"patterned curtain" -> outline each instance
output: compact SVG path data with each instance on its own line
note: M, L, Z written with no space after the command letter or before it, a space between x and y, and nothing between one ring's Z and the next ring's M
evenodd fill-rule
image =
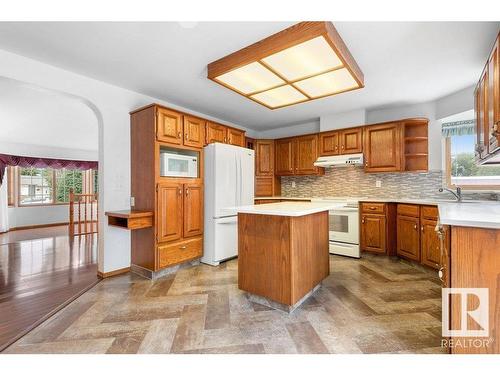
M465 121L448 122L442 124L442 133L444 137L449 137L457 135L471 135L475 134L475 120L463 120Z
M43 168L64 169L62 168L85 170L98 168L98 161L86 161L74 160L60 159L42 158L19 156L0 154L0 186L2 183L5 172L7 166L34 167Z

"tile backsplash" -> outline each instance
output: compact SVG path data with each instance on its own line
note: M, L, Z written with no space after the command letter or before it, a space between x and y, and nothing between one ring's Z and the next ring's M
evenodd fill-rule
M350 166L339 168L326 168L324 176L299 176L281 177L281 192L283 196L294 197L315 197L338 196L385 198L402 198L425 199L431 198L450 199L454 197L449 193L439 193L438 189L443 186L443 171L430 171L426 173L365 173L361 167ZM498 195L487 193L464 193L464 199L498 200ZM381 182L381 187L376 187L377 180ZM292 187L292 182L295 182L295 187Z

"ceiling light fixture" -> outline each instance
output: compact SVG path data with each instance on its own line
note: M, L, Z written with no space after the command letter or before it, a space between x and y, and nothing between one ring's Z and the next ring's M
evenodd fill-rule
M275 109L365 87L364 86L364 75L331 22L301 22L209 64L208 69L208 78L250 99L271 109Z

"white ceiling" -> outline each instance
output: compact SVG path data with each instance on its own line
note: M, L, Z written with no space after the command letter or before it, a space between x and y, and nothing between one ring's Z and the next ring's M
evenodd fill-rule
M45 90L41 90L6 79L0 79L0 141L24 144L93 151L98 149L98 130L97 119L91 110L87 106L75 99L65 97Z
M184 27L175 22L155 23L49 23L32 22L28 23L0 23L0 48L129 89L146 94L253 129L262 130L294 124L315 119L324 114L337 113L362 108L373 109L433 100L471 85L476 82L500 25L500 23L456 22L402 22L398 23L378 22L338 22L334 23L365 75L366 88L342 94L272 111L212 82L206 78L206 64L290 26L291 22L202 22Z

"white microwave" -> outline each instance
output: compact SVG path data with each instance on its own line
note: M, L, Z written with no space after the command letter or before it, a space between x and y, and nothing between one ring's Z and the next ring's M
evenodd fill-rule
M171 153L166 152L162 152L160 155L160 176L165 177L185 177L198 178L198 157L194 156Z

